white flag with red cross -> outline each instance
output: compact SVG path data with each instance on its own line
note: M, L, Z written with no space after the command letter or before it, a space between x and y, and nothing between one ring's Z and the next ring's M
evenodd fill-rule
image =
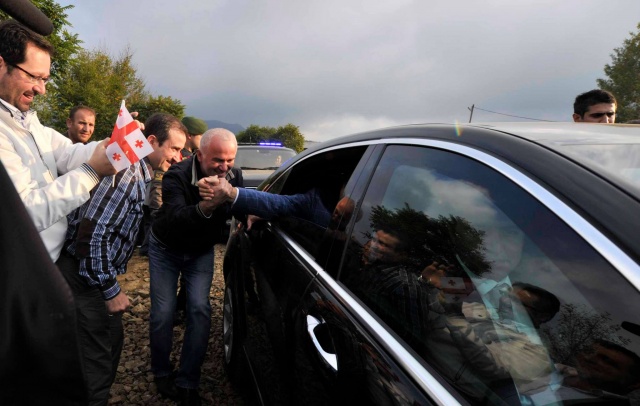
M125 102L123 99L116 123L106 150L107 156L110 161L118 172L137 162L151 153L153 149L125 106Z

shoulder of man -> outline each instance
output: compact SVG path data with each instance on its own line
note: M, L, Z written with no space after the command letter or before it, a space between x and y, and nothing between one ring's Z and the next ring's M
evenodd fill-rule
M168 170L164 173L173 173L176 171L181 171L185 172L187 171L190 173L192 165L193 160L193 156L191 156L187 158L170 166Z

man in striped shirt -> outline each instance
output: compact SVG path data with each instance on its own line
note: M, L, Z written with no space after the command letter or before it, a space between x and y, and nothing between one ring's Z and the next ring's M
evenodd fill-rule
M123 344L123 329L121 315L129 306L129 300L118 284L116 275L125 273L127 263L132 255L143 212L142 208L146 185L150 181L153 170L160 169L167 170L170 165L180 161L180 153L186 142L186 128L178 119L170 115L157 113L151 116L145 123L144 132L154 151L142 160L115 175L115 179L105 178L92 190L90 199L78 209L69 215L69 225L63 254L65 266L61 268L74 294L78 316L78 333L91 405L107 405L110 387L114 380Z

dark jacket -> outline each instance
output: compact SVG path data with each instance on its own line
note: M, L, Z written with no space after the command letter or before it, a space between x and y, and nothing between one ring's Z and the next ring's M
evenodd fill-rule
M76 330L76 310L72 293L62 274L52 261L28 213L3 165L0 160L0 186L3 208L0 213L0 405L21 405L32 404L69 405L86 404L87 393L81 366L80 352Z
M223 243L223 236L227 235L226 230L229 226L225 222L231 217L230 210L230 204L225 204L216 209L210 218L206 218L196 206L201 199L198 189L195 185L199 179L205 177L197 160L197 154L172 166L164 175L162 182L162 189L163 203L152 226L152 232L155 238L171 250L194 255L200 254L212 248L215 243ZM243 187L242 173L240 169L232 168L233 179L229 182L234 186Z

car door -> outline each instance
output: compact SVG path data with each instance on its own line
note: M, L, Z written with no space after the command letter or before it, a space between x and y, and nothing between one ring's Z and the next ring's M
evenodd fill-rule
M312 190L321 202L314 210L319 211L321 206L326 209L326 215L318 215L314 212L300 213L296 216L278 216L266 221L258 221L248 233L250 249L241 250L251 253L249 271L244 276L245 295L250 308L246 312L246 339L244 347L259 385L263 403L280 404L294 401L290 395L295 388L296 372L292 365L294 350L292 329L295 322L300 300L317 272L319 262L326 248L321 242L328 224L318 220L324 219L328 220L343 191L345 185L368 147L362 145L336 151L320 152L293 166L269 187L269 192L290 195L306 193Z

